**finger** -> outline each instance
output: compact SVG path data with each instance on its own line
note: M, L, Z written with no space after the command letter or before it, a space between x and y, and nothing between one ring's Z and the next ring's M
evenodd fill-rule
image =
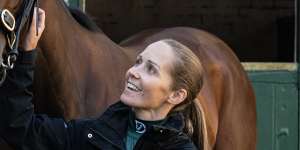
M41 34L45 28L45 11L41 9L39 9L38 15L39 15L38 19L39 17L38 24L38 30L39 34Z
M45 22L45 11L44 10L39 8L38 13L38 17L39 15L38 19L39 17L38 24L40 26L44 26Z
M38 13L39 15L44 14L45 14L45 12L42 8L38 8Z
M31 25L31 29L32 28L36 25L36 20L37 22L35 15L36 17L37 11L37 7L35 7L33 13Z

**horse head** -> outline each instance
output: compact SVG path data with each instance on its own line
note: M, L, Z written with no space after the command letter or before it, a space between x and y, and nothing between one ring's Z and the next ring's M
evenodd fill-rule
M19 44L22 38L21 34L24 30L23 31L24 28L31 19L30 17L32 13L33 7L37 0L1 0L0 3L0 56L1 54L0 61L0 85L4 80L6 76L6 71L13 68L15 63L17 59L18 54Z

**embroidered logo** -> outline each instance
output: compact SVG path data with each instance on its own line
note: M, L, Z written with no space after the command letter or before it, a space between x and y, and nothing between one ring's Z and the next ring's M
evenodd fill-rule
M136 132L141 134L144 133L145 133L146 129L145 123L144 125L142 122L135 120L135 122Z

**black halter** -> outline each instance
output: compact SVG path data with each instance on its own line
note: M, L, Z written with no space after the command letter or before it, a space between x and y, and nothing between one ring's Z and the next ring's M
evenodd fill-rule
M17 17L18 16L16 21L15 22L15 17L6 9L0 10L1 12L1 24L0 29L5 36L6 36L7 44L8 45L6 48L7 52L7 56L4 61L0 65L0 85L3 83L6 77L6 71L13 68L18 56L19 41L21 32L25 25L28 21L31 21L31 17L33 12L33 10L35 3L37 6L37 0L24 0L22 4L21 9L18 13Z

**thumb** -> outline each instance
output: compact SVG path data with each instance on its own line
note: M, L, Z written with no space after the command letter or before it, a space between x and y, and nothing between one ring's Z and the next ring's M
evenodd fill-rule
M42 9L38 8L37 13L36 11L38 18L37 23L38 21L37 25L38 31L40 35L44 30L45 26L45 11Z
M31 21L30 29L34 29L34 28L36 25L36 20L37 22L36 18L37 10L38 10L36 6L33 11L32 22Z

